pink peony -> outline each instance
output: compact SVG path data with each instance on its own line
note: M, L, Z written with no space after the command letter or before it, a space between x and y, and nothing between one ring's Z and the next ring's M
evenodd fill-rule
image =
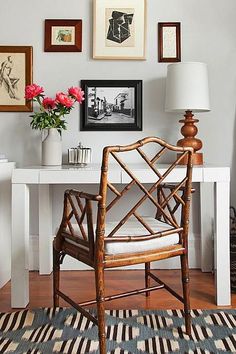
M34 98L38 96L44 92L44 91L43 87L41 87L35 84L31 84L33 85L27 85L25 89L25 98L29 100Z
M56 105L56 101L54 99L47 97L45 97L42 102L43 107L46 109L54 109Z
M62 105L66 107L72 107L74 103L74 100L67 95L62 92L58 92L56 95L56 101Z
M74 98L81 104L84 99L84 91L82 91L80 87L72 87L68 89L68 94Z

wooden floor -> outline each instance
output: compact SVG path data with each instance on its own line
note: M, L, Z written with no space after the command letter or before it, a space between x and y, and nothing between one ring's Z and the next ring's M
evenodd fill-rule
M150 298L146 298L144 294L107 302L105 307L116 309L173 309L182 308L182 304L165 290L159 290L151 293ZM61 283L62 289L77 302L81 302L95 297L94 286L94 276L92 271L62 271ZM210 273L203 273L199 270L190 270L191 300L191 307L201 309L211 309L216 308L214 294L214 276ZM113 271L107 271L105 276L106 286L106 295L110 294L139 288L144 286L144 272L140 270L131 271L123 270L117 270ZM37 272L30 272L30 301L29 308L44 307L52 307L52 276L39 276ZM180 277L180 270L160 270L154 272L161 279L171 286L177 291L181 292ZM10 306L10 282L0 290L0 312L14 311ZM236 293L232 297L232 306L223 308L235 308L236 304ZM62 301L61 306L68 306Z

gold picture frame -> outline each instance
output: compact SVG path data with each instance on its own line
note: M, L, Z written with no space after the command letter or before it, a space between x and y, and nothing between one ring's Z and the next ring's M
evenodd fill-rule
M32 111L32 102L25 100L25 86L32 84L32 71L33 49L31 46L0 46L0 111L5 112L23 112Z
M93 0L93 58L96 59L133 60L146 60L146 0Z

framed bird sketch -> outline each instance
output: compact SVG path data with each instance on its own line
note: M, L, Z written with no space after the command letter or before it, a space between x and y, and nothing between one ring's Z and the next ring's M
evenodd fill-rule
M30 101L26 101L25 96L25 86L32 83L32 56L33 50L31 46L0 46L0 111L6 112L10 112L14 111L23 112L32 111L32 104Z
M145 47L146 25L146 0L94 0L94 6L93 43L93 59L118 59L145 60Z
M44 50L46 52L82 52L82 19L45 19L45 27Z

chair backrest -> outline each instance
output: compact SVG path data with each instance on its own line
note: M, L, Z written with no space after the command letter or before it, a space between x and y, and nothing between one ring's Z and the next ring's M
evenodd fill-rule
M170 234L175 231L181 233L182 240L186 245L187 239L189 216L189 206L191 190L192 174L192 148L173 146L156 137L147 137L133 144L124 146L109 146L104 148L101 170L100 191L101 199L98 206L97 227L97 249L104 249L104 241L106 218L107 214L124 198L128 201L129 191L134 187L140 189L143 195L135 202L105 238L115 242L121 241L129 241L137 239L135 236L132 237L124 235L119 236L119 230L131 217L135 217L146 231L142 239L164 236L163 234L157 235L139 213L139 209L147 200L156 207L155 218L161 220L170 225L170 229L165 234ZM143 183L132 168L133 164L126 163L125 157L128 152L136 153L141 159L143 163L152 175L152 182L151 187ZM122 186L122 190L118 190L116 186L109 181L109 169L112 162L118 164L123 172L124 176L126 175L127 184ZM169 183L174 170L183 159L188 162L185 165L181 166L179 178L174 185ZM160 163L164 155L171 153L174 155L174 162L165 165L165 171ZM112 192L113 198L108 200L108 189ZM180 209L179 216L179 221L176 216L177 209Z

